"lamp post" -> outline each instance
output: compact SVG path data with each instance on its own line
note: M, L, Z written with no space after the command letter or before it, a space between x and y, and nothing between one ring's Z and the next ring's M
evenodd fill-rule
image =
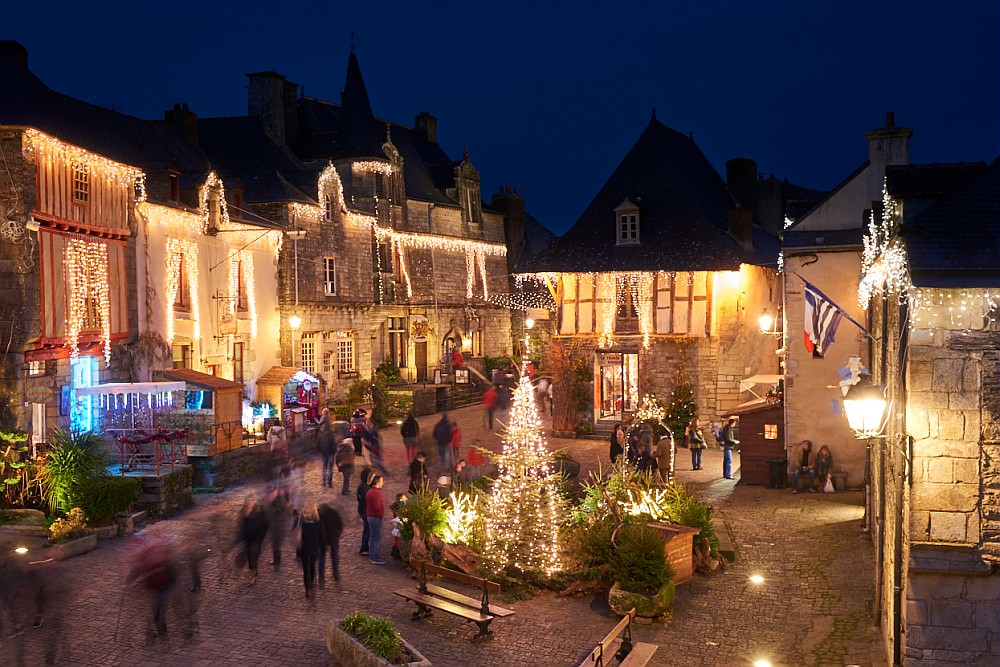
M868 376L864 374L857 383L849 388L843 399L845 412L851 428L859 439L867 439L881 435L885 423L883 416L886 406L886 402L883 389L872 385Z
M289 326L291 330L291 357L292 367L295 368L295 332L301 327L301 317L296 314L292 314L288 319Z
M771 315L765 306L758 318L758 322L760 333L768 335L782 335L782 330L777 328L777 319Z

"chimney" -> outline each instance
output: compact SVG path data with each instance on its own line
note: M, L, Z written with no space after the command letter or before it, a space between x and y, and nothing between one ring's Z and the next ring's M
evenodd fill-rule
M414 124L414 128L422 132L430 142L437 143L437 118L431 115L427 112L423 110L415 119Z
M195 148L199 147L197 120L197 115L189 110L187 103L175 103L172 109L164 112L164 119L167 125L190 146Z
M274 71L246 74L249 80L248 91L248 115L260 118L266 130L274 140L280 143L285 143L286 133L286 105L285 101L286 89L286 77Z
M732 210L731 208L728 215L729 227L729 233L746 251L753 251L752 230L752 214L738 204Z
M869 143L869 161L878 173L883 173L886 165L909 163L908 146L909 139L913 129L895 126L894 112L886 112L886 127L867 132L865 135Z
M284 81L283 100L283 111L285 127L283 139L286 144L293 144L298 134L298 116L296 106L299 95L299 85L290 81Z
M508 272L513 273L518 259L525 244L526 221L524 201L523 197L517 193L517 189L509 186L501 186L499 192L494 194L491 199L491 208L502 212L503 216L505 236L508 250L507 254Z
M744 209L752 212L756 210L756 188L757 172L755 160L745 158L734 158L726 162L726 179L728 188L736 200Z
M25 46L19 42L12 40L0 40L0 55L5 60L11 60L24 69L28 69L28 53Z

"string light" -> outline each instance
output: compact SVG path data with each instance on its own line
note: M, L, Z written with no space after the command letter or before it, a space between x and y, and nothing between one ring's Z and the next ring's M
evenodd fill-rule
M556 304L549 291L530 291L528 292L500 293L490 295L488 302L493 305L512 310L544 309L553 312L557 310Z
M601 316L601 330L598 343L599 347L608 348L612 346L614 339L614 322L616 314L614 302L617 285L616 274L612 273L596 274L596 288L595 299L600 307Z
M255 272L254 261L252 253L246 250L241 250L230 255L229 260L229 289L230 297L229 308L232 318L236 321L239 303L240 285L240 268L243 268L243 279L246 287L247 303L251 326L251 337L257 337L258 320L256 307L255 284Z
M230 218L227 203L224 194L224 185L221 179L215 171L211 171L206 178L205 182L200 189L199 201L203 224L203 231L207 231L212 223L210 202L217 201L219 208L221 222L227 226L230 222Z
M889 194L887 186L884 181L882 215L880 221L876 221L874 212L870 215L868 231L863 240L864 249L862 258L861 277L858 288L858 299L861 306L866 308L874 295L896 294L902 303L912 285L910 279L908 260L905 249L899 241L892 238L897 210L896 203Z
M478 267L482 281L483 291L483 299L487 301L489 297L487 281L486 264L486 255L479 251L476 256Z
M467 282L466 291L466 298L470 300L473 296L474 284L474 253L466 253L465 259L466 259Z
M381 174L387 176L393 174L394 168L391 163L378 161L357 161L352 163L352 170L355 174L368 173Z
M115 161L60 140L33 128L27 128L23 135L22 150L26 157L36 160L43 157L48 159L61 161L70 164L74 167L86 167L90 173L113 180L116 184L132 188L140 202L146 199L145 184L145 174L141 169Z
M172 344L175 332L174 321L174 306L179 290L185 288L181 283L181 269L182 261L186 270L189 291L191 299L191 313L193 324L193 340L200 340L200 309L199 296L198 245L194 240L167 238L165 246L167 268L165 285L166 289L166 308L167 342Z
M411 279L408 271L403 253L404 249L403 246L394 241L393 246L398 257L400 267L404 280L406 288L407 298L412 297L412 288Z
M106 365L110 365L111 351L111 313L108 262L108 247L104 241L94 240L82 237L68 239L64 249L64 263L69 295L69 304L67 322L67 343L70 347L70 359L75 362L79 356L79 336L87 322L89 313L94 312L90 307L91 300L95 300L103 344L103 348Z

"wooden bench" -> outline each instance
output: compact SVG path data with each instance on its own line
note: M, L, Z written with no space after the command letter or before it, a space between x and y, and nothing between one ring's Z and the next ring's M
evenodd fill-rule
M606 667L612 660L617 659L619 667L642 667L649 662L657 649L657 645L641 642L633 643L631 636L631 624L635 616L634 607L621 620L596 646L578 667Z
M840 491L845 491L847 484L847 470L833 470L830 474L830 478L833 482L835 490Z
M417 610L412 617L416 621L431 615L434 608L475 623L480 630L472 641L493 637L493 632L488 628L493 618L511 616L514 611L490 603L490 593L499 594L501 585L491 581L435 565L425 561L414 563L418 573L418 586L416 591L408 588L394 591L395 594L416 603ZM482 594L479 599L427 582L428 576L440 576L480 589Z

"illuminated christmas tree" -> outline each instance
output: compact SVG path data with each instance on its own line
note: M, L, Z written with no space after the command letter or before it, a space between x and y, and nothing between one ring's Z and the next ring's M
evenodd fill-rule
M485 508L485 537L483 553L485 564L496 573L512 568L522 571L535 570L550 575L560 569L559 533L563 507L558 488L558 473L554 471L553 460L545 446L541 424L530 380L522 367L521 379L513 397L513 404L507 427L502 435L503 451L495 459L499 467L499 474Z
M691 384L686 378L683 370L677 369L675 381L670 400L666 406L667 413L664 420L674 434L675 439L682 440L686 429L697 412L697 405L694 399L693 388Z

